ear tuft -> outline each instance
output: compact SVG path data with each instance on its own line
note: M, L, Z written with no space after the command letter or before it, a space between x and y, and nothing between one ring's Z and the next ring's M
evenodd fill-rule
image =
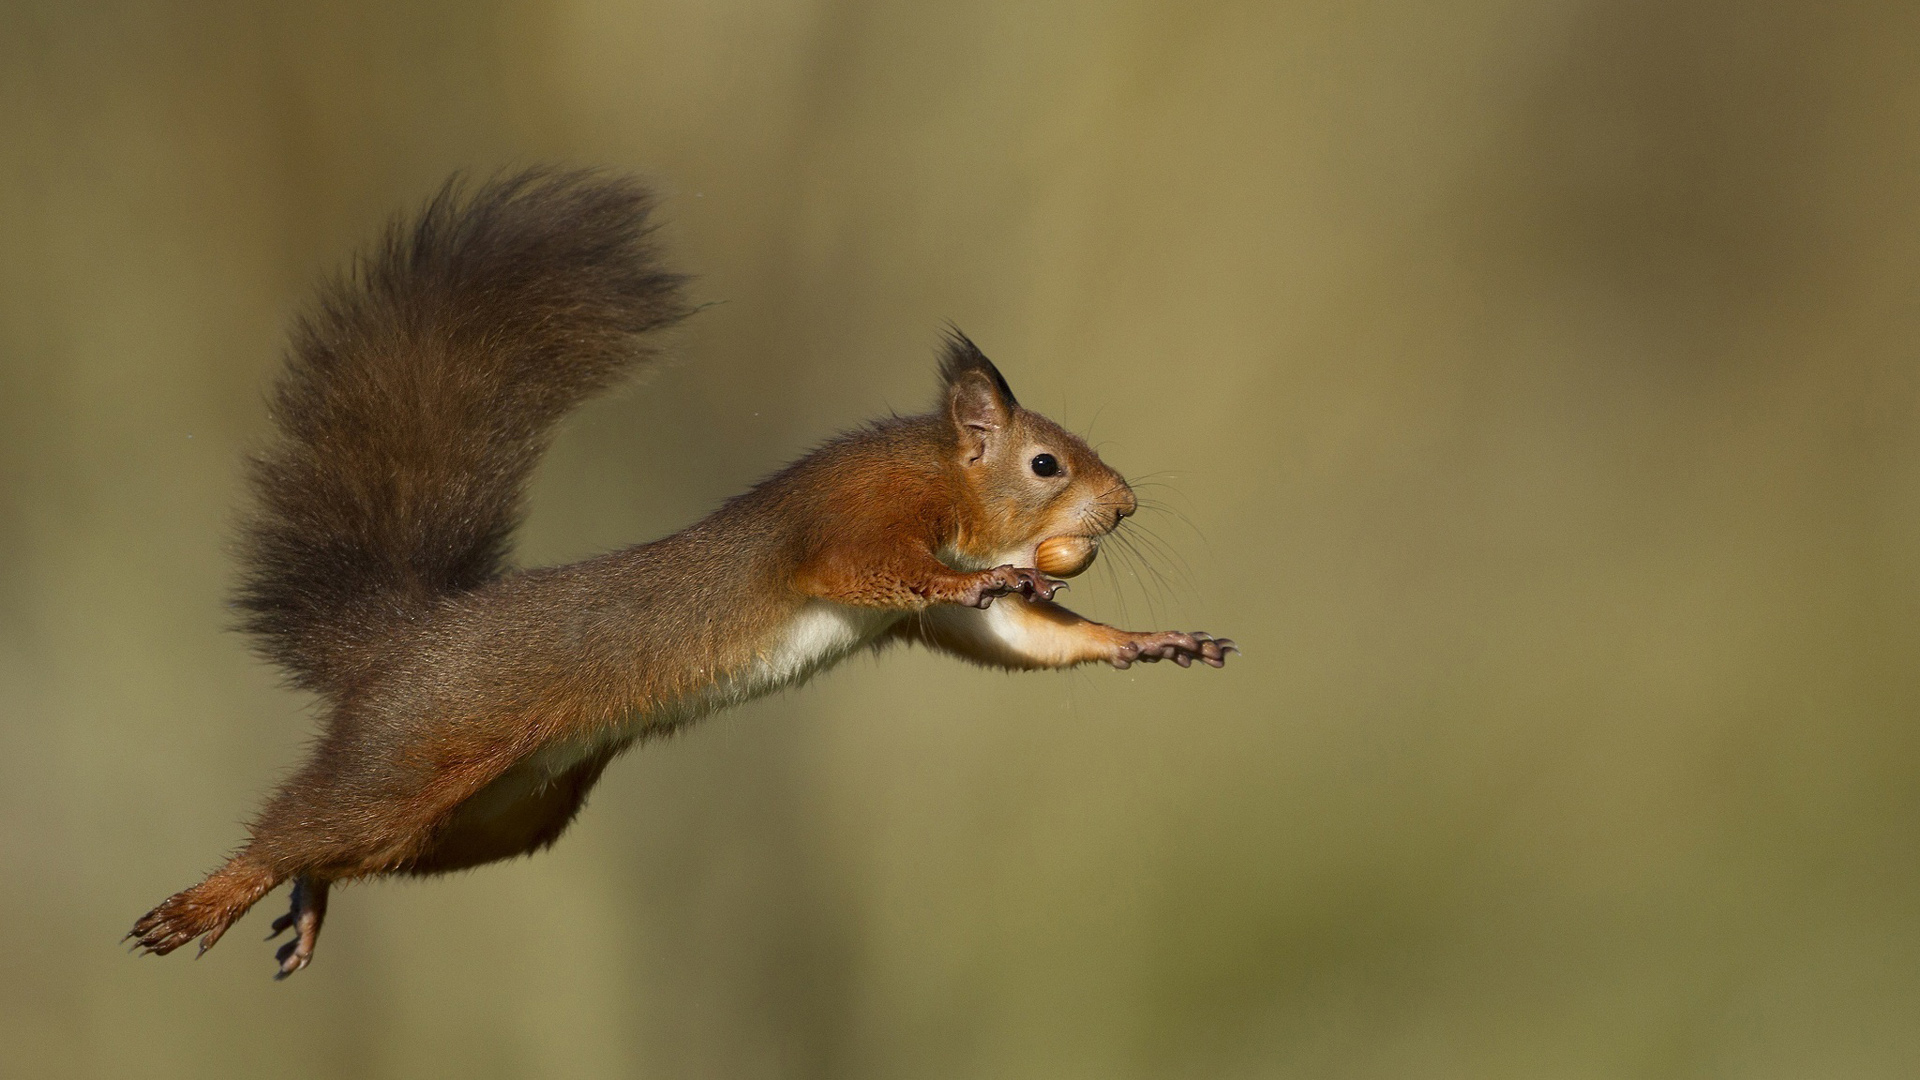
M1019 404L1006 380L997 369L957 327L949 324L946 330L940 369L943 386L951 391L953 387L971 372L981 372L990 381L1005 408L1010 411Z
M1001 432L1011 420L1017 403L1007 383L990 361L957 328L949 327L941 364L941 371L945 392L945 409L964 450L968 464L979 462L1001 438Z

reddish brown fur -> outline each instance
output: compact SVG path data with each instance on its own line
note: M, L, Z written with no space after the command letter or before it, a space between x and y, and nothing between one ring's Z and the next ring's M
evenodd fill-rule
M817 606L882 614L871 638L919 641L985 664L1025 667L1167 658L1220 665L1232 644L1198 635L1138 634L1093 624L1047 601L1057 584L1030 568L1034 546L1049 536L1107 533L1134 510L1132 491L1080 439L1019 406L997 369L957 332L947 344L941 410L883 421L834 439L676 535L569 566L506 573L503 558L526 478L561 415L645 357L638 337L685 314L677 278L658 269L646 241L647 194L627 181L538 171L491 184L464 200L449 186L410 230L395 229L351 281L335 284L296 333L294 354L275 400L283 440L255 466L261 512L249 530L243 606L264 650L330 706L320 743L252 823L250 841L223 869L143 916L131 934L145 950L165 954L197 936L206 948L272 886L297 879L282 975L309 960L332 882L388 873L440 873L539 850L559 837L610 760L630 743L729 701L802 678L812 668L775 669L799 619ZM1063 464L1058 478L1040 478L1030 466L1037 446ZM968 619L1010 592L991 624Z

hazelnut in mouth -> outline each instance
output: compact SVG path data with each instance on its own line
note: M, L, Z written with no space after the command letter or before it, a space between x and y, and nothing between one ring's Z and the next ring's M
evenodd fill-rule
M1098 547L1098 538L1082 536L1062 535L1048 538L1037 546L1035 554L1035 568L1046 574L1058 577L1072 577L1082 572L1093 563Z

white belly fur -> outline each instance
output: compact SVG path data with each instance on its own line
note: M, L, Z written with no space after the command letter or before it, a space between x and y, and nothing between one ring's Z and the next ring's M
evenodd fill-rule
M900 617L899 613L816 600L809 601L745 670L699 693L647 713L635 715L617 729L594 736L549 744L516 767L539 784L558 776L603 747L630 740L648 727L686 722L727 706L745 702L791 685L797 685L877 639Z

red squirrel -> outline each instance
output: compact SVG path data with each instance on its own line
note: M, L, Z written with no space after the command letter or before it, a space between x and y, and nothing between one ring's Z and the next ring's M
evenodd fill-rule
M650 234L651 194L633 181L592 172L531 170L464 192L451 181L410 225L400 219L298 322L272 406L278 438L250 464L257 509L242 531L239 610L261 653L325 703L324 730L307 759L249 825L250 838L221 869L140 917L128 937L145 953L167 954L198 936L202 953L269 890L292 880L290 909L271 928L294 936L277 951L279 979L310 963L333 883L386 874L433 875L538 851L559 838L610 761L634 742L800 681L860 650L905 640L1007 670L1170 660L1221 667L1234 643L1200 633L1127 631L1089 621L1052 602L1062 577L1078 571L1137 507L1131 487L1082 440L1020 404L995 366L955 329L944 343L939 407L923 415L887 418L832 439L678 534L570 565L517 571L505 562L528 478L563 415L651 359L650 333L689 315L682 278L661 268Z

